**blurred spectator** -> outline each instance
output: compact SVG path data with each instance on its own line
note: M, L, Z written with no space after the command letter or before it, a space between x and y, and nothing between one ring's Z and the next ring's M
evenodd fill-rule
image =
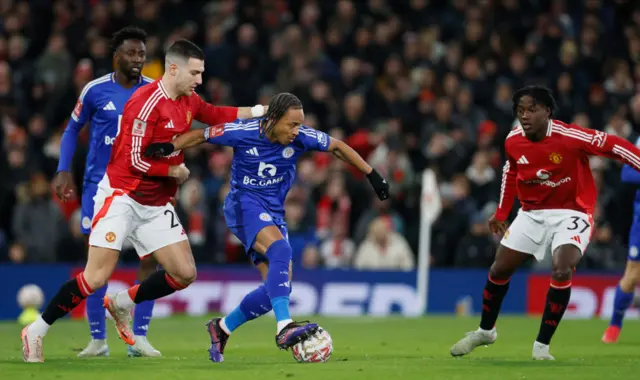
M415 265L415 260L410 248L403 236L391 230L388 220L381 218L377 218L371 223L367 237L357 250L354 262L354 268L361 270L413 270Z
M15 242L24 247L24 261L32 262L51 261L56 261L56 253L55 248L64 235L64 229L65 223L58 207L51 199L50 185L42 171L32 174L29 182L19 198L19 203L16 208L13 221L13 233L15 237Z

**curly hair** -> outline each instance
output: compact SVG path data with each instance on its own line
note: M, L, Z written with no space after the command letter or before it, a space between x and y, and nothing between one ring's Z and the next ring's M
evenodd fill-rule
M551 90L543 85L530 85L525 87L521 88L514 92L512 99L513 105L512 109L514 114L518 113L517 112L517 107L520 100L523 96L528 96L532 97L535 104L541 104L550 109L550 116L552 115L557 106L556 101Z
M147 33L142 29L137 27L131 26L123 28L113 34L112 38L110 42L110 49L114 52L122 45L125 40L137 40L142 42L146 44L147 38Z

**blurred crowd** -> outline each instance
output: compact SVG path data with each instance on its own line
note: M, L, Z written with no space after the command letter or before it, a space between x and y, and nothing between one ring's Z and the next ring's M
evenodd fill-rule
M163 50L174 40L187 37L201 45L206 55L204 82L198 91L207 100L218 105L266 105L273 94L284 91L295 93L304 103L307 124L348 142L391 182L392 199L378 202L363 177L331 156L317 152L299 161L298 178L286 201L286 218L296 266L309 267L409 270L415 268L419 237L422 172L429 167L436 171L444 209L432 229L431 264L435 266L487 267L492 261L498 240L485 226L498 198L505 137L514 124L511 94L525 84L542 83L553 89L559 103L555 118L611 133L634 141L640 128L640 7L634 1L494 0L217 0L114 0L0 1L0 260L19 262L83 261L85 254L77 201L63 204L52 194L51 181L57 166L61 136L77 98L86 82L114 70L108 40L117 29L134 24L148 31L146 76L157 78L163 74ZM187 164L193 176L179 191L178 212L189 236L198 263L249 263L240 244L226 229L220 206L227 191L232 152L215 146L201 146L187 151ZM589 251L580 265L592 268L620 268L626 257L626 242L636 188L619 182L619 163L595 158L591 164L600 194L596 216L597 226ZM88 133L82 132L73 170L80 192ZM127 250L122 260L135 260L138 256Z

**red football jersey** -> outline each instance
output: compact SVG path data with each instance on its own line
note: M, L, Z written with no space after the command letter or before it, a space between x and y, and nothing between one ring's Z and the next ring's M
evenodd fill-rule
M535 142L526 138L520 126L510 132L505 141L507 161L504 166L498 208L495 215L498 220L504 221L510 213L516 194L524 211L546 209L569 209L592 215L596 202L597 192L589 164L589 156L596 155L615 159L628 164L640 171L640 150L628 141L601 131L588 129L572 124L567 124L557 120L550 120L545 139Z
M170 165L179 165L184 162L184 154L180 151L173 152L170 156L161 158L147 158L142 155L149 144L159 142L170 142L179 135L186 132L190 129L193 119L212 125L233 121L237 118L237 107L219 107L206 103L195 93L190 96L183 96L173 101L169 96L161 80L157 80L136 91L125 105L106 172L112 188L124 190L132 198L141 204L154 206L166 204L177 192L177 183L175 178L167 177Z

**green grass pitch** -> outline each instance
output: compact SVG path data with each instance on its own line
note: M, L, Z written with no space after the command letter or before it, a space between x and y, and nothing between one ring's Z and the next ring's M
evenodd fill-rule
M478 318L437 317L411 319L395 318L315 318L334 338L334 352L330 362L317 364L297 364L288 352L278 350L274 344L275 322L272 317L254 321L242 327L233 334L226 348L225 362L214 364L208 360L208 336L204 327L207 317L174 317L152 321L148 338L164 356L160 358L127 358L125 345L118 339L112 324L108 321L108 334L111 357L79 359L74 356L88 343L89 335L86 322L62 321L54 326L44 340L45 364L23 364L19 335L21 327L14 323L0 323L0 379L123 380L175 380L298 379L302 380L373 379L396 380L422 379L473 380L526 379L598 380L631 379L640 377L640 322L627 321L618 345L604 345L599 341L607 322L600 320L566 320L562 322L551 346L551 352L556 358L556 362L536 362L531 359L531 349L540 323L538 318L503 317L498 320L498 341L490 347L481 347L467 357L455 359L450 356L448 348L467 332L477 326Z

